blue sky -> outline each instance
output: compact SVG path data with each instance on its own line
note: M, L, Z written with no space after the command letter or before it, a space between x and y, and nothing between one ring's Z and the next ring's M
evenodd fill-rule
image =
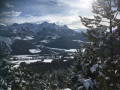
M62 25L67 25L69 28L74 29L85 28L81 23L79 17L79 16L92 17L92 15L91 10L92 12L91 5L93 0L1 0L0 7L0 24L9 24L7 25L14 23L23 23L27 22L32 23L41 23L45 21L47 21L51 23L54 23Z

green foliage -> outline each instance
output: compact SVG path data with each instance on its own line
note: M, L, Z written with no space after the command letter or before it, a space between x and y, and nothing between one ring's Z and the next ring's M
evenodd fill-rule
M20 55L25 54L30 54L29 49L36 48L35 45L34 46L31 42L22 40L15 40L14 43L13 42L11 49L12 47L12 54L16 54Z
M94 18L91 19L83 17L80 16L81 21L85 27L86 26L88 28L87 33L83 33L83 35L87 38L90 43L86 45L85 45L81 47L86 49L85 50L84 52L80 52L82 51L81 48L78 52L77 60L78 60L76 65L75 66L75 71L73 68L73 72L75 73L73 76L74 82L73 84L75 88L76 89L85 87L86 80L88 81L90 86L89 85L89 89L92 88L92 90L96 89L103 90L113 90L120 89L120 80L117 78L120 78L120 63L119 59L120 55L120 47L119 49L120 41L120 31L119 33L120 27L120 19L117 18L118 14L120 13L118 3L119 5L119 0L97 0L93 2L93 7ZM89 83L91 82L87 80L89 79L90 80L92 81L92 84ZM82 89L81 89L79 90L84 90Z
M0 40L0 87L4 89L8 88L7 87L6 81L7 83L6 78L8 74L7 60L8 51L9 52L7 48L6 43L4 43L4 42Z
M33 68L32 68L28 66L24 63L23 63L19 66L21 67L15 68L11 68L9 74L7 78L7 84L9 87L10 88L13 90L27 90L25 89L30 90L46 90L44 89L51 90L58 90L62 88L62 89L66 87L67 87L68 82L66 81L68 81L67 78L68 80L67 76L69 72L68 71L63 69L59 70L55 70L52 72L48 72L44 73L39 71L40 72L34 72Z

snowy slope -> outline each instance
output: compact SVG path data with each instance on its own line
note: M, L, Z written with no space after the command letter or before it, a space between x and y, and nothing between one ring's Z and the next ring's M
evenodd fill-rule
M71 49L76 49L79 45L79 44L84 42L85 40L85 38L83 38L82 34L74 31L74 30L69 29L66 25L61 26L54 23L42 22L44 23L39 24L31 23L27 23L19 24L15 23L12 25L6 26L2 26L0 27L1 31L0 36L9 38L11 40L12 44L12 48L14 52L12 53L16 53L16 50L18 50L18 52L24 53L28 54L29 50L32 49L36 49L38 45L41 50L41 47L49 47L54 48ZM24 47L24 51L22 50ZM19 47L20 46L22 47Z

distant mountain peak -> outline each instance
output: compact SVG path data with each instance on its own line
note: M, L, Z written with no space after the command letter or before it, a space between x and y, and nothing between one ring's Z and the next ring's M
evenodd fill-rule
M46 21L45 21L40 24L50 24Z
M15 30L19 30L17 29L22 30L23 30L23 29L31 31L35 33L45 30L50 30L61 31L61 30L66 32L67 29L67 32L70 30L74 31L71 29L66 25L59 25L55 23L51 23L46 21L44 22L40 23L42 24L32 23L21 23L23 24L13 23L13 24L8 26L8 30L10 28Z
M12 25L11 25L4 27L0 27L2 33L0 33L0 36L7 37L11 40L12 44L11 46L12 50L12 53L17 54L27 54L31 53L28 51L31 49L35 49L37 48L42 49L47 47L56 48L69 49L73 48L77 48L81 42L81 41L85 41L85 40L81 34L76 32L75 31L68 28L67 25L58 25L54 23L53 23L44 22L40 24L32 23L25 23L21 24L15 23Z
M65 29L69 29L67 25L64 25L63 28Z
M13 26L18 26L20 24L16 23L13 23L12 27Z

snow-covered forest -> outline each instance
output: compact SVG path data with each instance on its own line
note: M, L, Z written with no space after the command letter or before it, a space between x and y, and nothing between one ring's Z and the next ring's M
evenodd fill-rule
M70 62L63 64L63 62L58 62L60 63L55 62L51 64L56 67L51 69L50 71L44 71L40 70L39 65L43 65L39 62L38 62L31 64L21 63L19 67L15 68L13 68L9 61L10 61L9 55L10 55L10 43L2 39L0 39L0 90L120 90L120 0L94 0L92 4L92 9L93 17L90 18L82 16L79 16L80 20L85 27L87 28L87 32L82 32L83 36L87 38L87 42L90 42L88 43L80 43L79 47L77 49L76 47L76 52L72 61L72 63ZM59 67L59 69L54 69L61 64L64 68ZM64 57L61 57L60 60L65 61ZM49 65L45 67L50 67L50 64L46 64ZM68 67L66 66L71 65ZM39 67L34 67L37 66Z

